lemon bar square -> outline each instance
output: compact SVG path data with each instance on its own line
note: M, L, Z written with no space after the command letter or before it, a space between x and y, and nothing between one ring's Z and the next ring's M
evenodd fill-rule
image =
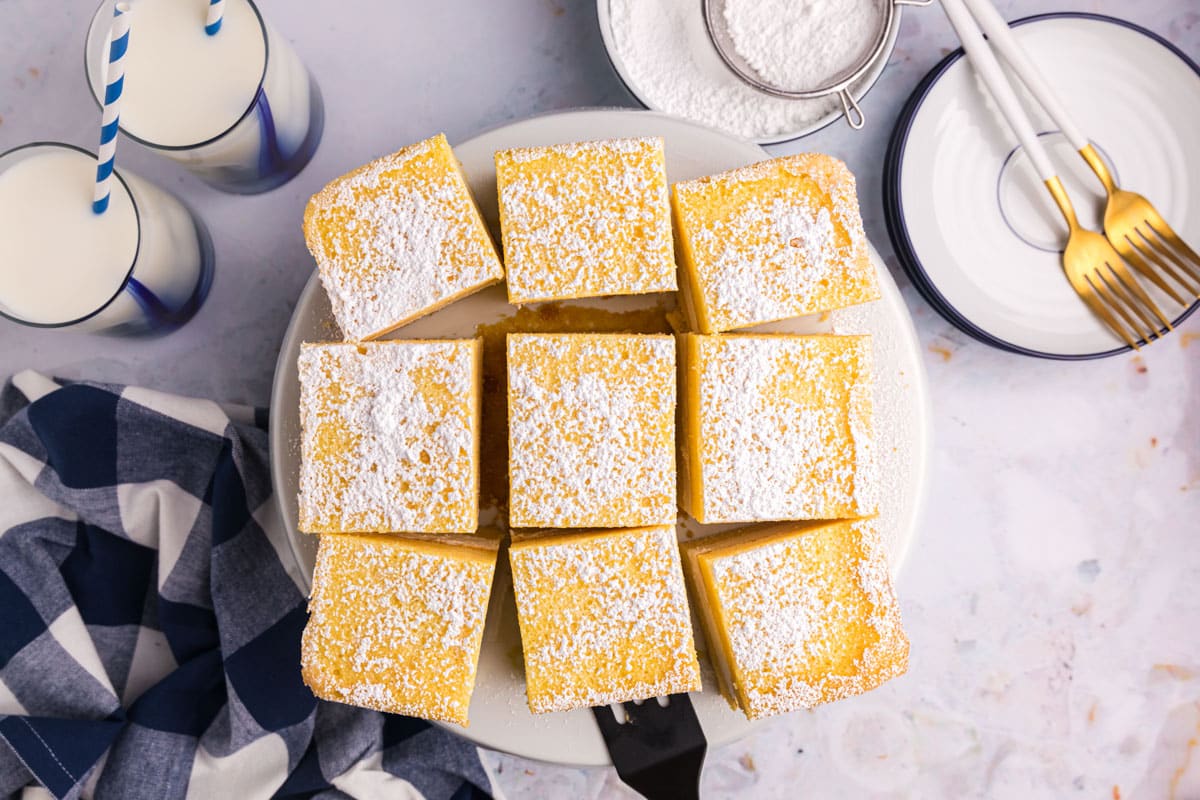
M717 335L685 334L681 336L681 401L683 408L681 504L687 513L702 523L724 523L843 518L869 515L876 510L878 482L873 443L871 337L865 336L737 334Z
M515 536L509 551L524 659L529 708L537 714L700 690L701 682L674 525L632 529Z
M499 207L508 296L512 303L574 298L675 291L677 286L663 145L661 138L626 138L506 150L495 153Z
M906 671L909 651L884 552L873 519L786 523L731 531L681 544L690 594L702 620L709 651L725 698L751 720L816 705L867 692Z
M317 697L372 709L457 723L466 727L497 554L498 539L458 536L436 540L377 534L320 536L309 607L309 620L302 635L301 662L303 679Z
M299 498L299 529L311 533L394 532L439 533L473 533L478 525L481 341L465 339L302 344L298 365L301 387L301 460Z
M504 272L492 240L470 192L460 166L444 135L438 135L372 162L331 182L310 199L305 210L303 227L307 245L314 258L334 316L347 339L371 340L468 294L500 281Z
M717 175L674 184L673 210L684 289L684 302L693 331L716 333L866 302L880 297L859 210L854 177L841 161L821 154L803 154L768 160Z
M518 528L560 528L627 527L674 522L676 517L675 426L675 341L670 335L583 334L510 334L507 338L510 524Z

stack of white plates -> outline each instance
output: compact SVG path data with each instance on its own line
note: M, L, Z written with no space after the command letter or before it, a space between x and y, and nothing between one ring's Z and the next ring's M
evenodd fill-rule
M960 49L944 58L919 84L899 116L886 157L884 183L886 219L898 257L920 293L950 322L976 339L1008 351L1047 358L1082 359L1110 356L1129 349L1086 310L1067 282L1059 261L1067 232L1057 208ZM1125 21L1091 14L1061 13L1035 16L1012 23L1017 37L1111 167L1122 187L1145 195L1182 238L1200 248L1200 67L1160 36ZM1104 197L1101 185L1036 103L1026 95L1026 102L1085 226L1100 230ZM1164 299L1164 310L1181 321L1200 304L1184 308Z

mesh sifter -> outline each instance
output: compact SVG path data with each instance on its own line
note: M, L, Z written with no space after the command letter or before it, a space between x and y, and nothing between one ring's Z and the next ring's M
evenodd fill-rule
M879 30L875 32L871 45L856 64L832 76L820 76L823 82L809 87L785 87L768 82L736 51L725 17L726 0L702 0L705 28L719 56L735 75L748 85L767 94L790 99L814 99L836 94L841 102L843 112L850 126L857 131L865 125L865 116L851 92L851 86L867 73L885 50L891 31L900 22L899 6L929 6L933 0L878 0L885 10Z

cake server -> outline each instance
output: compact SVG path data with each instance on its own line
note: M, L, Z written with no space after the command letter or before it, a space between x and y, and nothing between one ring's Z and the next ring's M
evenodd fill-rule
M681 693L639 702L632 701L621 704L626 720L621 722L611 706L594 707L592 710L614 765L622 781L650 800L698 800L700 777L707 748L707 741L688 695Z

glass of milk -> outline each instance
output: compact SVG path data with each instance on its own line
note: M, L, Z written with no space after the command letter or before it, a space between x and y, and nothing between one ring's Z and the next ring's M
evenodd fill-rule
M132 139L176 161L219 190L247 194L262 192L286 183L306 165L317 148L323 128L323 106L319 89L292 48L266 23L252 0L226 0L221 28L211 36L204 31L209 0L137 0L130 5L130 35L120 113L120 130ZM88 32L85 57L87 79L98 104L103 96L113 0L104 0L96 12Z
M72 145L39 141L0 154L0 315L29 326L125 334L164 333L186 322L202 304L211 282L213 263L212 241L202 223L175 197L129 172L114 171L109 207L102 215L91 210L96 170L96 155Z

